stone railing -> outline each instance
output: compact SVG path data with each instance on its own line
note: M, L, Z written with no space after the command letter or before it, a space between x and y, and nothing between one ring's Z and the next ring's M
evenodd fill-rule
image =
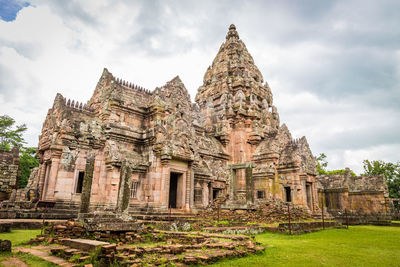
M139 92L142 92L150 95L153 93L148 89L146 89L140 86L134 84L130 82L128 82L119 78L116 78L116 83L117 83L122 86L130 89L135 90Z

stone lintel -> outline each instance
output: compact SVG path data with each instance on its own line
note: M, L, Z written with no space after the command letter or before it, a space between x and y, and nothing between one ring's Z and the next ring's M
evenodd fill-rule
M382 194L385 192L381 191L365 190L363 191L357 191L349 192L349 195L369 195L374 194L379 195L377 194Z
M319 192L325 193L336 192L348 192L348 189L346 188L333 188L329 189L319 189Z
M229 165L225 168L228 169L236 169L251 168L255 168L256 166L256 164L252 162L247 162L245 163L235 164Z

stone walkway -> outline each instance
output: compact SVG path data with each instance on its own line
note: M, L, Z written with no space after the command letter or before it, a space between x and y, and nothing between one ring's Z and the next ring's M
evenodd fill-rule
M28 267L28 265L26 263L15 257L11 257L1 262L2 266L7 267Z
M0 219L0 222L5 222L9 223L16 222L37 222L42 223L43 220L41 219ZM68 220L51 219L47 219L44 221L49 222L57 222L62 223L67 221Z
M23 247L16 247L15 246L14 251L18 252L19 251L32 254L33 255L41 258L45 260L61 266L71 267L74 265L69 262L65 260L64 259L49 255L49 250L52 248L50 247L36 246L38 247L29 247L31 248Z

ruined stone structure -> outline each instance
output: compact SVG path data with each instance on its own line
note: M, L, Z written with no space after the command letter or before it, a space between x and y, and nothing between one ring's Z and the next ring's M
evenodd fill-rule
M328 212L334 215L339 214L343 214L344 211L354 214L382 214L390 212L389 197L388 188L385 179L383 175L375 176L352 176L348 168L346 174L326 175L321 175L317 177L318 182L317 183L319 198L319 205L326 207Z
M58 203L80 203L80 212L85 213L92 210L114 209L121 212L131 209L146 207L161 210L172 208L189 212L206 207L218 197L227 199L222 208L250 208L266 198L279 199L306 207L312 212L317 212L316 162L304 137L294 140L285 124L281 125L277 109L274 105L271 90L256 66L244 43L240 39L235 27L231 25L225 41L206 73L193 104L184 85L178 77L151 91L115 77L105 68L91 98L86 104L68 100L58 93L44 123L38 149L40 166L36 175L40 198L44 200L54 200Z
M20 171L19 166L20 162L19 155L19 148L15 147L10 151L0 151L0 201L6 200L10 199L13 189L17 189L20 175Z

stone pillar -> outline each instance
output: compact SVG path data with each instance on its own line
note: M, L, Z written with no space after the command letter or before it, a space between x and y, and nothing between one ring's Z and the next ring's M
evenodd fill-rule
M48 168L48 173L46 179L46 183L44 197L49 200L53 200L54 198L55 193L55 189L57 181L58 172L60 159L58 158L54 158L51 162L50 168Z
M245 171L246 177L246 200L247 204L252 204L254 199L253 192L254 184L253 186L252 171L252 166L247 166Z
M190 180L190 189L189 202L189 206L191 209L194 205L195 186L194 181L194 173L191 164L190 169L190 171L188 175L188 176Z
M81 196L80 209L80 213L87 213L89 212L90 200L92 183L93 177L95 160L95 156L91 154L87 156L86 165L84 176L82 191Z
M191 187L192 189L191 182L192 164L190 163L188 163L188 169L186 173L186 184L185 207L186 210L190 210L190 205Z
M132 172L131 168L128 162L124 161L121 166L120 175L119 187L117 203L117 211L119 212L123 212L129 207L130 191L132 176Z
M202 201L203 207L207 207L208 205L209 198L208 194L209 194L208 190L208 186L207 182L204 181L202 185Z
M234 200L235 188L235 182L236 184L235 177L235 170L231 168L230 171L229 179L230 181L230 187L229 200L233 201Z
M40 167L40 173L38 186L39 192L39 198L43 200L44 198L43 193L44 187L44 183L47 170L47 163L45 162L43 162Z

